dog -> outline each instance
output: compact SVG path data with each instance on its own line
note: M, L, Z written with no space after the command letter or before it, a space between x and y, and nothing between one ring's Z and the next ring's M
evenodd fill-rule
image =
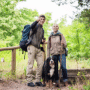
M42 70L42 74L43 84L45 84L47 88L48 87L52 87L53 83L55 79L55 64L54 57L51 57L47 58L47 59L44 63Z

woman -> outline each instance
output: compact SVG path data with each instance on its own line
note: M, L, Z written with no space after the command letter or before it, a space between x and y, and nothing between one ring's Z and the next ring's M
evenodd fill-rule
M61 60L61 67L62 71L64 85L67 86L68 85L67 80L67 73L66 64L65 49L67 46L65 38L61 32L59 32L58 28L59 30L59 28L58 24L55 24L52 26L53 32L51 32L51 34L48 40L47 49L47 58L51 55L52 57L53 55L55 59L56 69L55 67L56 71L55 74L56 74L55 78L56 82L56 86L59 87L59 83L58 70L58 59L60 63L60 60ZM62 58L62 60L60 59L60 58Z

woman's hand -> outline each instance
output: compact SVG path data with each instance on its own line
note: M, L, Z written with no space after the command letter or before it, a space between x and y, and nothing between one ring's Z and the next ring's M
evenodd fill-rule
M42 39L42 42L45 43L47 41L44 39Z
M62 45L64 45L63 41L61 44Z

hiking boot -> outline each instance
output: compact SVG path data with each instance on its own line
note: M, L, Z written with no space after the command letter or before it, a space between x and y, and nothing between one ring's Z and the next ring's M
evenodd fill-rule
M46 85L41 83L41 82L36 82L35 84L36 86L40 86L44 87Z
M34 87L35 86L33 82L31 82L27 84L27 86Z
M60 87L60 85L61 84L57 83L56 82L55 87Z
M45 87L46 85L47 84L42 84L42 87Z

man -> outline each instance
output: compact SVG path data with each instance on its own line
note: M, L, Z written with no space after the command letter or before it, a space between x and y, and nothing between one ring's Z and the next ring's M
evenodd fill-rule
M43 44L45 42L44 37L44 32L43 28L42 28L45 21L45 16L44 15L40 15L38 19L33 23L32 22L31 29L32 29L30 33L32 36L31 44L27 47L28 55L28 59L27 74L27 78L28 84L26 85L33 87L36 85L37 86L43 86L43 84L39 81L41 80L42 68L44 61L43 60L43 56L40 46L40 44ZM33 78L32 77L32 73L33 69L34 59L36 59L37 63L36 79L35 85L32 80ZM34 34L31 34L32 33Z

